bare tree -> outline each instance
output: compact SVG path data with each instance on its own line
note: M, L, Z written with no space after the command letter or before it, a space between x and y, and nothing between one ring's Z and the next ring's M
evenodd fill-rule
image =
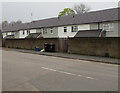
M11 21L9 24L9 25L13 25L17 23L15 21Z
M0 23L0 26L4 27L3 28L10 25L12 26L18 24L18 25L23 23L21 22L23 21L19 20L17 21L12 21L10 22L6 21L2 21L4 22Z
M82 3L78 4L75 4L73 8L76 14L85 13L89 11L90 9L88 6Z
M2 23L2 27L5 27L9 25L8 21L3 21Z
M13 25L22 24L22 21L20 20L16 21L13 21L9 23L9 25Z

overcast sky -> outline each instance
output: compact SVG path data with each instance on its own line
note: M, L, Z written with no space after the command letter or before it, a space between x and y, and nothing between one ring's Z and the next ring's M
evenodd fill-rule
M2 20L6 20L10 22L13 21L22 20L20 21L26 22L30 22L32 20L38 20L47 18L56 17L59 13L61 11L65 8L73 8L74 4L82 3L80 2L75 2L77 3L73 2L33 2L35 3L31 2L3 2L2 5ZM84 3L87 4L89 8L90 6L91 11L93 11L105 9L111 8L118 7L118 3L116 2L87 2L89 3ZM33 17L31 17L31 12L33 15Z

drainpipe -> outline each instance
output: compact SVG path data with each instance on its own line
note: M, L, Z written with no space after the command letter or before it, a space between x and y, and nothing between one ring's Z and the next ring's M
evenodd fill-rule
M102 30L99 35L99 37L102 37L103 30ZM98 31L100 28L100 23L98 21Z
M100 23L98 21L98 31L100 28ZM99 35L100 38L102 36L102 32L104 31L101 31Z

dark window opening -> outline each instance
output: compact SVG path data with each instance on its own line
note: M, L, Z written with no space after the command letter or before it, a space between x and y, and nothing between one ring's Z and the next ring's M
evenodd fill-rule
M25 34L24 30L23 32L23 36Z
M27 34L30 34L30 30L27 30Z
M47 29L45 27L43 30L43 34L47 34Z
M67 32L67 27L64 27L64 32Z
M53 33L53 28L50 28L50 31L52 35Z
M77 32L78 30L78 26L72 26L71 28L71 32Z

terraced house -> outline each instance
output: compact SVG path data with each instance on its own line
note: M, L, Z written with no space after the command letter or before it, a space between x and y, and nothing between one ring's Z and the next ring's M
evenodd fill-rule
M118 27L120 23L120 19L118 18L118 14L120 11L120 9L118 8L114 8L112 9L108 9L99 11L95 11L82 14L71 15L67 16L59 17L52 18L40 20L29 22L31 23L26 23L18 25L10 25L2 29L3 38L39 38L59 38L76 37L119 37L118 32Z

